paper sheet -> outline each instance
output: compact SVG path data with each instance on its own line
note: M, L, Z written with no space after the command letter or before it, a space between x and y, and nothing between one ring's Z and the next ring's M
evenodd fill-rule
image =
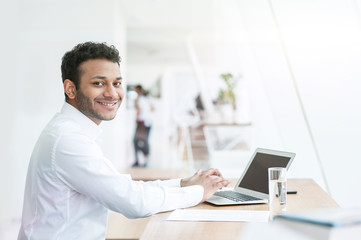
M226 221L239 222L237 221L246 222L268 222L269 215L269 211L261 211L239 210L206 210L200 209L196 210L190 209L178 209L171 213L171 215L166 219L169 221Z

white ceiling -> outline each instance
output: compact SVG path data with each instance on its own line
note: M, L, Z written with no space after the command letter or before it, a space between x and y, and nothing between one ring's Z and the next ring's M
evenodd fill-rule
M212 32L214 28L215 8L217 1L209 0L130 0L121 0L122 11L125 16L127 27L127 62L130 64L134 63L141 64L150 64L155 62L180 64L185 63L188 59L185 43L187 38L192 37L192 40L196 46L200 58L204 60L209 59L209 49L208 47L212 40Z
M183 1L175 0L122 0L121 4L124 8L124 12L128 21L128 26L131 28L176 28L176 29L186 27L188 28L209 26L213 16L213 6L214 1L210 0L181 0Z

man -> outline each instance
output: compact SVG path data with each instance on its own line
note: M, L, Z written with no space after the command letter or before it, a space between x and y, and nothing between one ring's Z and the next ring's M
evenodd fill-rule
M150 151L149 138L152 122L152 118L151 113L153 109L152 103L148 97L146 92L141 85L136 85L134 89L138 96L135 103L136 109L136 129L133 141L135 154L135 162L131 167L140 167L138 166L146 167L148 162L148 156ZM143 160L144 158L143 164L140 164L139 157L140 151L143 155Z
M198 172L190 178L148 182L133 181L126 175L119 174L113 167L109 160L104 157L98 143L101 131L98 125L104 120L110 120L114 118L124 96L119 65L120 58L117 50L112 46L101 43L86 42L78 45L64 55L61 68L65 97L65 102L60 112L55 115L42 132L37 142L31 157L28 170L25 191L22 222L19 233L18 239L105 239L108 209L118 212L130 218L144 217L158 212L193 206L209 198L216 190L228 185L228 181L224 179L218 171L213 169Z

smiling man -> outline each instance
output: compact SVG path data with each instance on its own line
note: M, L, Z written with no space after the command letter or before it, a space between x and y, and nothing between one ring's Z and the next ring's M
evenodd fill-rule
M116 48L102 43L87 42L78 45L64 55L61 68L65 97L65 102L60 112L55 115L42 132L36 144L31 157L28 169L25 191L22 221L19 233L18 239L55 239L59 240L84 239L105 239L108 209L118 212L130 218L145 217L158 212L193 206L209 198L216 190L228 185L228 181L224 179L218 171L214 169L199 171L189 178L146 182L134 181L127 175L119 174L114 168L109 160L105 158L98 143L101 132L99 125L103 120L113 120L124 97L121 74L119 67L120 57Z

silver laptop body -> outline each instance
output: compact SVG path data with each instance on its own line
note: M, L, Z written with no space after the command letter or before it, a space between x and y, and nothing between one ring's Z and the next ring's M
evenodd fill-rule
M250 204L259 204L268 202L268 168L273 167L282 167L289 168L295 156L295 153L274 150L261 148L257 148L253 154L241 177L239 179L237 183L232 191L244 194L256 199L249 200L243 201L234 201L224 197L214 195L205 202L207 202L216 205L227 205ZM218 191L224 191L223 189Z

